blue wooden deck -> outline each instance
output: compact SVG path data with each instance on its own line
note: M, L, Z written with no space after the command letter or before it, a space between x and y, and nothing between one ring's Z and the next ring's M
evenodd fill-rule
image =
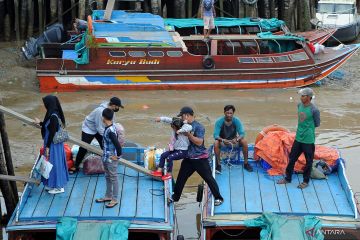
M128 220L133 223L131 228L137 228L136 224L142 228L150 228L162 230L172 231L174 222L172 213L173 203L169 207L165 201L165 194L169 194L171 190L171 185L151 178L129 168L119 165L118 169L119 189L118 205L113 208L107 209L104 204L95 202L96 198L104 197L106 186L104 175L84 175L82 171L75 175L70 175L70 180L65 188L65 193L54 195L49 194L41 183L41 186L29 185L26 188L17 214L15 211L7 228L8 230L27 229L35 229L40 225L44 225L38 228L53 228L60 217L72 217L82 221L91 221ZM129 150L134 152L133 156L143 152L136 148L124 149L129 157Z
M248 172L243 169L242 165L234 165L230 167L223 165L222 174L216 174L216 179L219 185L221 193L225 200L223 204L214 208L214 215L227 214L260 214L267 211L281 214L300 215L335 216L356 218L356 214L354 204L352 200L349 196L350 189L344 183L345 179L341 166L339 172L329 175L327 180L310 180L310 186L302 190L296 187L302 180L302 175L293 174L293 180L290 184L282 185L275 184L280 177L269 176L266 171L262 169L260 165L253 162L254 172Z

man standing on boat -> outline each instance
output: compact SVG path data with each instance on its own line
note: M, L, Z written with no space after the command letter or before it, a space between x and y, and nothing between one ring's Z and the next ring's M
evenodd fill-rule
M214 4L214 0L204 0L202 1L201 14L202 19L203 17L204 28L203 32L205 40L209 38L211 31L211 30L215 28L214 19L216 15Z
M223 201L223 198L220 193L219 188L213 176L208 160L208 154L207 150L204 145L205 131L204 126L195 120L194 113L193 109L189 107L183 107L178 115L184 121L186 120L188 124L192 125L192 131L189 133L184 133L188 138L190 142L188 149L188 157L182 161L181 165L174 189L174 193L171 200L176 202L180 199L183 189L188 178L196 171L204 180L208 185L215 199L215 206L221 205Z
M120 108L124 108L122 104L120 99L116 97L112 97L109 102L105 102L93 110L85 119L82 125L82 131L81 140L89 144L90 144L95 137L102 149L103 147L103 136L105 128L103 121L102 113L105 108L108 108L114 111L115 113L119 111ZM87 152L85 148L80 147L80 148L76 157L75 164L68 173L73 174L77 172L82 161Z
M214 134L215 143L214 145L214 149L216 160L216 172L221 173L220 148L226 146L231 146L232 148L242 146L242 148L244 159L244 167L247 171L251 172L254 170L248 162L248 144L244 137L245 137L245 133L243 125L240 119L234 116L235 108L233 105L226 105L224 108L224 116L219 118L215 123Z
M308 186L310 180L310 176L311 172L315 149L315 128L320 126L320 113L318 109L311 101L314 95L313 89L309 88L305 88L298 91L301 96L301 103L298 104L298 125L296 135L291 151L289 155L289 161L288 165L286 169L286 176L282 179L277 182L279 184L283 184L290 183L292 179L292 176L295 164L301 154L304 153L306 159L306 163L303 174L303 182L297 186L302 189Z

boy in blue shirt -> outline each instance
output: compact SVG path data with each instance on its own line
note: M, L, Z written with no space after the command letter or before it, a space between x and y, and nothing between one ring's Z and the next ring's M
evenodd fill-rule
M103 121L105 125L105 129L103 137L103 154L102 158L105 172L106 184L106 193L104 198L96 199L96 202L99 203L108 202L106 205L107 208L112 208L118 204L118 193L119 189L117 167L118 169L118 161L122 153L122 149L117 137L116 129L113 122L114 111L108 108L105 108L102 113Z

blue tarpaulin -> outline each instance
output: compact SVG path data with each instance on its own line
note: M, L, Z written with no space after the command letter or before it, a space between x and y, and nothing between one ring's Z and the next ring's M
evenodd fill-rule
M220 27L227 27L250 26L259 26L262 31L268 31L272 29L281 27L284 23L284 21L275 18L269 19L259 19L258 21L254 21L249 18L231 18L219 17L215 19L215 26ZM203 27L203 19L179 19L167 18L169 19L164 19L165 25L180 28Z

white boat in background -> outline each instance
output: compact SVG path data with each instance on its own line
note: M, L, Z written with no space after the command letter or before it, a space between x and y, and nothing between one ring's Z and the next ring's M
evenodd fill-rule
M326 42L331 43L339 42L335 39L337 39L342 42L349 42L355 40L359 34L360 26L360 19L357 11L356 0L321 0L318 2L318 6L316 15L316 19L311 21L314 26L321 28L336 28L338 29L333 36L335 37L330 39Z

